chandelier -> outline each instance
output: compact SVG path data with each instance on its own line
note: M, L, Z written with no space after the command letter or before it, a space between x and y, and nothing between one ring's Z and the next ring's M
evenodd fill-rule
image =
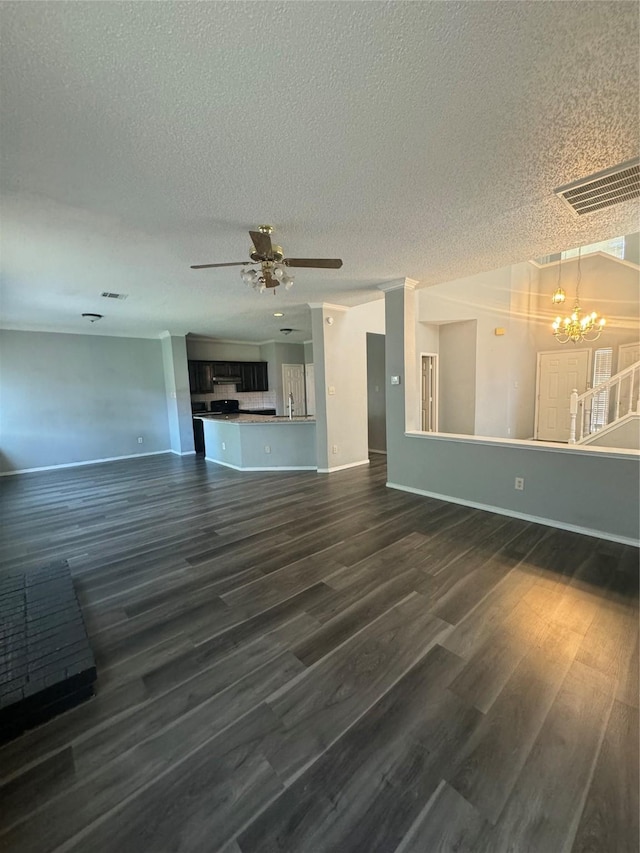
M575 302L572 314L563 319L558 315L552 325L553 334L558 342L563 344L570 341L577 343L582 341L589 342L596 341L600 336L606 323L605 317L598 319L597 312L583 315L579 302L579 292L581 280L581 250L578 254L578 261ZM554 305L562 304L566 297L564 290L560 287L561 267L561 256L559 267L558 286L551 298Z

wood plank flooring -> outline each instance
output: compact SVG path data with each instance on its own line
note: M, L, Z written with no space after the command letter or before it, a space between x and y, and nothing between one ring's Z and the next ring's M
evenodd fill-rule
M631 548L387 489L384 457L374 456L370 466L321 476L311 472L242 474L193 458L158 456L13 477L0 480L3 522L0 573L16 567L32 570L54 560L68 559L82 605L98 666L97 697L0 748L0 849L18 853L64 851L226 853L375 853L444 853L448 851L553 853L638 852L638 552Z

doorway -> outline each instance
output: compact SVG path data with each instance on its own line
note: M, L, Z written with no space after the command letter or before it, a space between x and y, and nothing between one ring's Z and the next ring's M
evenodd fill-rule
M296 415L305 415L305 394L304 365L300 364L282 364L283 391L283 400L284 414L288 414L289 393L293 399L293 410Z
M421 359L421 430L427 432L438 432L438 354L422 354Z
M538 352L536 391L535 435L536 440L568 443L570 435L570 396L573 389L577 389L580 395L586 390L590 374L591 349L577 350Z

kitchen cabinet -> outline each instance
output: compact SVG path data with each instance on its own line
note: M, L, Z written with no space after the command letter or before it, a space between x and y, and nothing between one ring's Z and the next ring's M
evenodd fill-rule
M237 392L268 391L267 362L234 362L189 360L188 364L190 388L191 393L210 393L219 389L221 384L228 380L229 386L233 385L232 378L238 377L235 387Z
M212 363L203 361L189 361L188 365L189 369L189 380L191 393L208 393L214 390L214 386L212 382Z
M211 379L229 380L236 377L238 378L238 382L240 382L240 363L232 362L215 361L210 363L212 368Z
M268 391L268 385L267 362L246 362L239 364L240 373L242 380L241 390L245 392L260 391Z

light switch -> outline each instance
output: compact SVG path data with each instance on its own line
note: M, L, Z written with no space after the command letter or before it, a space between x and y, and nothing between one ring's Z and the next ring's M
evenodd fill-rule
M328 385L328 394L331 395L335 395L335 386L330 385L329 387Z
M391 385L400 385L400 376L393 376L392 374L391 379Z

